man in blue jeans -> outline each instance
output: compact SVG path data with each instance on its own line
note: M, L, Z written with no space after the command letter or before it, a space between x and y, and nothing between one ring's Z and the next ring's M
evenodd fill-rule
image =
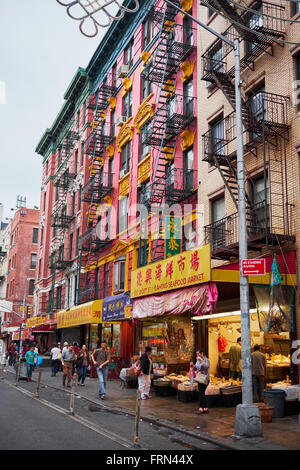
M34 351L34 347L32 346L29 351L26 352L25 357L25 358L27 362L27 373L28 381L31 381L32 379L32 372L34 368L34 364L35 366L37 362L37 353Z
M106 341L101 343L101 348L94 351L95 352L91 355L93 363L96 367L99 383L99 395L101 399L104 399L106 394L106 385L108 373L108 365L111 359L110 351L107 348Z

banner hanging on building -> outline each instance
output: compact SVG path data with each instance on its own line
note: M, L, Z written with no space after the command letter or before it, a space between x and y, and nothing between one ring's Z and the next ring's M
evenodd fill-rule
M211 281L211 268L210 245L208 244L198 248L186 251L174 256L140 268L132 272L131 287L131 298L135 298L180 288Z
M129 317L127 316L128 311L127 307L131 305L132 303L130 295L123 294L119 294L111 297L108 297L103 300L102 317L102 321L104 322L122 320Z
M166 225L165 248L165 257L168 258L177 254L181 253L181 235L182 231L181 226L181 217L167 216L166 219Z

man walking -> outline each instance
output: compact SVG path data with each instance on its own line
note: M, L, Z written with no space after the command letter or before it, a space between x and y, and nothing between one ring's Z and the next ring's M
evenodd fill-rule
M251 356L252 358L252 372L253 394L253 402L255 403L259 402L263 402L263 398L264 384L266 373L266 356L260 352L260 348L259 344L254 346L254 351Z
M58 370L58 357L60 353L60 349L55 345L54 345L50 352L51 358L51 368L52 372L51 377L56 376L56 374Z
M104 399L106 394L106 387L108 372L108 365L111 360L111 356L110 352L107 348L106 342L101 342L101 348L94 351L95 352L91 355L93 363L96 367L99 383L99 395L101 399Z
M28 381L32 381L32 372L37 362L37 354L34 350L34 349L33 345L29 350L29 351L26 352L25 357L27 364L27 375Z
M241 378L241 339L240 336L237 340L237 344L230 347L229 354L230 378L236 380L237 378Z
M150 394L149 396L151 384L151 376L152 362L151 358L152 348L150 347L146 347L145 349L145 353L141 356L140 361L140 374L138 377L139 389L141 393L141 399L145 400L151 398Z
M69 348L63 350L61 358L63 369L63 374L62 383L64 387L65 385L66 377L67 379L67 387L71 387L72 372L73 366L73 362L75 359L75 353L74 353L72 345L71 345L67 347Z

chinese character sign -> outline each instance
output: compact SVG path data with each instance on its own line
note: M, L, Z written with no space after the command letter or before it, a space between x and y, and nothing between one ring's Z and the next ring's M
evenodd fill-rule
M181 234L182 230L181 225L181 217L167 216L166 219L166 225L165 248L165 257L167 258L175 255L181 252Z
M186 251L176 255L138 269L132 272L131 291L131 298L135 298L162 292L169 290L180 288L211 281L211 268L210 245L208 244L199 248Z

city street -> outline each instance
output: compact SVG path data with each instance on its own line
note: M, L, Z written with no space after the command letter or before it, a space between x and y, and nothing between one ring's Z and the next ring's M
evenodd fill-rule
M91 406L91 403L83 398L75 398L75 414L70 416L70 394L63 390L56 390L46 387L41 388L40 398L35 398L36 382L20 381L16 388L14 374L6 374L5 380L0 382L0 392L1 396L0 407L1 420L0 425L0 450L129 450L133 450L134 424L134 417L116 411L112 412L95 405ZM148 450L176 450L180 451L195 450L214 450L222 448L214 444L177 433L161 426L156 426L141 420L140 427L140 445L135 449Z

